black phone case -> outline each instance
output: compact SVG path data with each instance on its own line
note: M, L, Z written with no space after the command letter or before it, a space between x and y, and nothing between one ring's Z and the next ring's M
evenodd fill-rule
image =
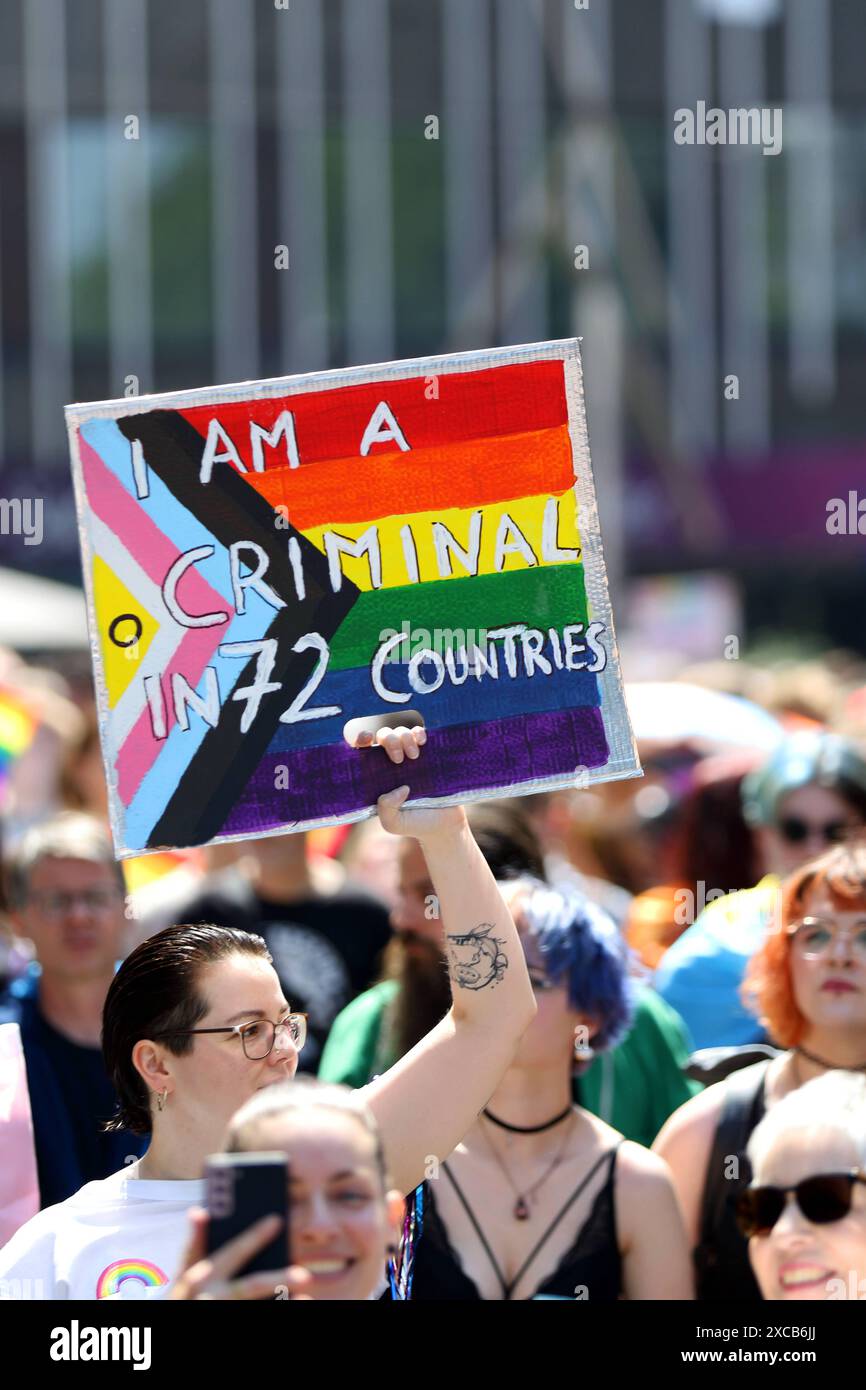
M266 1158L256 1159L250 1154L220 1155L208 1161L206 1169L208 1224L208 1253L212 1254L266 1216L276 1214L283 1219L284 1225L274 1238L232 1277L283 1269L289 1264L288 1225L288 1165L286 1159Z

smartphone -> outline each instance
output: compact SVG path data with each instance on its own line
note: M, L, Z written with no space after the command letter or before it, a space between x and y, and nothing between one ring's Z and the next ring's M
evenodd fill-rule
M279 1215L284 1223L273 1239L251 1258L233 1277L259 1272L281 1270L289 1264L289 1163L285 1152L241 1152L211 1155L206 1162L206 1205L209 1217L207 1244L208 1253L212 1254L266 1216Z

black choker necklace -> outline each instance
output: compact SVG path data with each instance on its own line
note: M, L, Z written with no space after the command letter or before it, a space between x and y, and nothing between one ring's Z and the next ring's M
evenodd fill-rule
M843 1070L853 1072L866 1072L866 1064L861 1064L853 1066L845 1066L830 1062L815 1055L810 1052L803 1047L798 1045L794 1050L808 1060L829 1070Z
M527 1134L533 1134L543 1132L556 1126L572 1113L573 1106L570 1105L552 1119L539 1125L523 1127L507 1123L494 1115L486 1108L482 1112L487 1119L499 1127L512 1133Z

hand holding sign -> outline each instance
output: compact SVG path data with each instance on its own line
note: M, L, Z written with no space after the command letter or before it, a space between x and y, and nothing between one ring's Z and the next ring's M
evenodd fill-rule
M399 715L370 716L349 721L344 730L344 736L349 746L356 748L368 748L376 746L384 748L393 762L400 764L404 758L418 759L420 747L426 743L427 737L421 716L411 710Z
M380 822L385 830L392 834L410 836L422 842L431 836L457 829L466 823L465 812L461 806L406 810L402 809L411 792L410 785L403 785L380 796L377 803ZM374 720L355 720L345 728L345 736L350 745L358 749L382 748L393 763L399 765L406 759L413 762L421 756L421 750L427 741L427 734L422 725L410 727L386 723L374 731L370 727Z

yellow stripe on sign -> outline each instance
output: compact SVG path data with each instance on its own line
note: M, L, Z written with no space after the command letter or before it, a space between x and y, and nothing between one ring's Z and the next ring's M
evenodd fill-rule
M139 674L140 664L158 629L158 623L150 613L134 596L98 554L94 557L93 574L94 599L104 667L109 706L113 708L118 702L133 678ZM130 620L118 623L114 633L121 642L129 642L135 635L137 628L132 618L137 617L141 624L141 634L134 645L120 646L108 636L111 623L127 615Z
M576 496L571 488L563 494L543 494L488 504L477 508L456 508L383 517L365 522L333 523L303 531L304 536L362 591L451 578L504 573L581 558ZM364 538L366 543L360 555L349 554L345 544L355 545ZM577 556L563 555L562 551L577 552Z

